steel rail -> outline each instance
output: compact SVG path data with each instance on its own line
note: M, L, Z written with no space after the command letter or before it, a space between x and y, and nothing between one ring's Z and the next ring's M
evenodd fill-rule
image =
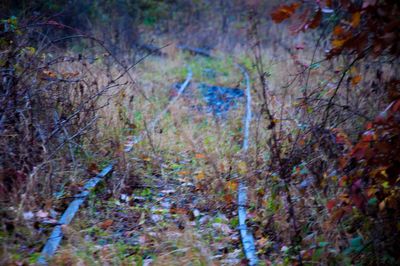
M248 228L246 224L247 216L246 205L247 207L247 188L244 181L240 180L238 188L238 211L239 229L241 237L243 250L248 261L248 265L257 265L258 261L257 252L255 245L255 240L252 233ZM250 78L245 68L238 64L237 65L244 76L246 84L246 110L243 123L244 123L243 141L242 148L243 153L246 154L248 150L249 144L250 127L252 116L251 101L252 103L251 92Z
M251 231L246 225L247 215L247 187L244 181L240 179L237 192L238 196L237 200L238 204L238 216L239 224L238 228L240 233L241 238L242 246L245 256L248 261L248 265L253 266L258 264L258 260L254 237ZM244 125L243 137L242 150L243 154L246 154L248 150L249 144L250 127L252 116L252 111L251 106L252 102L251 91L250 78L245 68L241 64L236 63L237 67L239 68L243 75L245 80L246 86L246 109L243 123ZM199 55L220 60L224 59L215 56L210 53L204 54L203 49L191 48L190 51ZM187 50L187 46L178 46L183 50Z
M83 187L83 191L75 195L73 200L64 212L53 230L44 246L38 259L36 264L43 265L47 265L50 258L54 256L61 242L64 235L62 231L62 227L71 223L72 220L85 200L100 181L114 170L115 162L112 162L102 169L102 170L99 174L87 181ZM181 85L177 94L168 104L156 117L152 122L149 129L153 130L160 120L165 114L173 103L175 103L189 84L192 78L192 72L189 68L185 81ZM130 152L133 148L134 144L138 142L142 139L144 132L141 132L135 139L134 141L129 141L125 146L124 152Z

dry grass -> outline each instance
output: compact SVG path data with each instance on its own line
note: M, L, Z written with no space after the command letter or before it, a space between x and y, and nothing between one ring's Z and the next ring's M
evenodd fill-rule
M95 165L94 173L112 158L118 158L118 169L107 182L108 188L99 191L112 199L118 200L121 193L131 192L141 185L157 186L178 180L195 185L195 192L183 191L182 197L194 196L201 199L198 208L212 206L211 211L226 213L229 219L234 220L237 179L246 177L250 185L249 205L260 255L283 264L289 256L281 251L281 247L288 246L293 235L291 226L288 222L287 201L282 190L282 179L269 167L271 155L269 122L260 110L264 104L262 86L254 62L254 55L251 49L239 45L232 49L233 56L227 57L219 62L206 59L194 59L176 48L177 41L170 41L172 45L164 49L168 57L150 57L129 72L132 79L125 76L117 82L121 85L109 90L96 101L96 105L105 107L96 111L97 119L94 132L80 141L75 166L59 157L43 161L41 170L35 171L27 177L25 194L14 193L13 202L19 201L18 208L5 210L16 233L2 237L2 243L10 243L29 228L34 228L34 222L25 222L22 218L24 212L55 209L61 213L68 201L68 197L73 195L91 174L89 165ZM313 57L315 62L324 56L320 50L315 53L310 44L314 37L301 35L295 39L279 26L270 26L265 36L266 47L262 48L264 70L267 74L267 91L268 103L279 129L283 154L291 149L294 137L300 126L322 120L323 105L333 94L340 75L336 70L342 70L349 64L343 58L333 62L321 62L309 72L307 67ZM102 265L142 263L144 251L150 250L153 265L175 265L192 263L200 265L212 265L216 249L208 246L209 240L188 222L182 231L172 222L162 230L143 233L150 240L140 244L141 251L131 250L135 245L121 245L116 241L106 245L99 245L93 238L86 240L87 229L115 215L116 211L102 209L103 214L81 215L73 225L65 228L67 241L54 260L55 265ZM315 161L326 163L324 191L315 185L301 190L298 185L312 174L294 176L287 190L293 197L298 222L307 229L303 235L305 248L320 242L336 243L332 249L339 250L344 240L340 230L333 232L329 231L329 213L321 208L330 199L342 191L337 189L338 178L323 147L301 159L303 164L312 166ZM197 111L192 107L204 104L196 91L197 82L213 83L224 86L243 86L241 76L234 64L235 60L246 66L251 76L254 114L251 130L251 143L248 155L244 157L240 150L243 107L230 111L225 119L216 119L210 115ZM370 117L383 107L382 101L375 101L384 94L380 88L373 94L366 94L372 85L367 82L376 76L375 69L356 64L352 76L362 73L363 80L359 84L351 85L351 80L337 93L336 104L350 106L344 112L338 107L334 110L339 114L330 118L328 131L337 124L355 138L366 118L345 119L354 116L354 111L360 111L364 117ZM103 57L92 64L61 63L53 70L59 73L78 73L88 81L83 88L83 99L91 90L97 91L109 83L111 78L119 75L121 68L109 62L111 58ZM171 99L171 89L174 84L184 80L187 64L195 71L195 80L190 87L191 95L182 97L168 112L153 132L146 130L149 124ZM4 262L25 260L18 253L30 253L32 261L39 251L37 242L42 242L47 234L25 234L23 249L21 243L14 245L2 244L2 257ZM142 133L145 138L136 145L132 153L127 154L123 152L125 138ZM81 101L79 87L59 86L58 91L70 90L70 102L77 104ZM301 98L306 85L310 94L320 98L314 103L303 107ZM214 79L203 78L202 68L215 67L218 77ZM59 200L53 200L51 193L63 189L68 192ZM143 210L133 210L131 219L139 219ZM383 73L384 79L392 75L393 70L388 69ZM49 184L50 179L54 188L39 188L41 184ZM296 45L304 45L305 49L295 49ZM43 203L38 210L38 198ZM62 154L70 153L67 146ZM86 121L83 115L78 123ZM285 46L291 48L291 55ZM125 257L130 252L135 255ZM40 195L43 190L46 196Z

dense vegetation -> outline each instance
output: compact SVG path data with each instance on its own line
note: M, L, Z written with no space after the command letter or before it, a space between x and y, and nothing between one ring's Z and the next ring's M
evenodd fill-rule
M88 180L111 162L115 162L114 172L94 189L72 224L62 226L65 237L57 254L48 262L55 265L176 265L247 265L238 233L237 202L238 183L244 182L248 188L248 226L255 236L259 265L396 265L400 258L397 248L400 243L400 95L399 66L400 44L400 4L395 0L260 1L256 0L212 1L105 0L97 1L3 1L0 5L0 225L0 265L34 265L46 240L62 213ZM253 116L248 151L241 150L243 139L244 91L246 84L238 63L250 74ZM189 72L193 73L191 85L178 101L168 105ZM134 145L133 151L125 153L126 141ZM221 96L212 95L216 87Z

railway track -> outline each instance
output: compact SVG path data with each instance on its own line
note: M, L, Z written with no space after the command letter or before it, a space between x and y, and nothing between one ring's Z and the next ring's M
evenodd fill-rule
M41 265L47 265L47 260L54 256L64 236L61 226L70 224L77 213L80 207L85 201L90 194L90 193L96 186L101 181L114 170L115 162L112 162L102 169L102 170L99 174L87 181L83 187L83 191L77 194L73 197L74 199L68 206L64 212L53 230L44 246L38 259L37 263ZM160 120L165 114L173 103L180 97L189 84L192 78L192 71L189 69L188 73L177 94L168 104L156 117L150 124L150 130L153 130L157 125ZM133 149L134 144L140 141L144 137L144 132L142 132L137 136L132 136L132 139L126 143L124 151L128 153Z
M110 162L99 174L87 181L83 187L83 191L75 195L73 200L64 212L49 237L43 248L40 256L36 262L41 265L47 265L49 259L53 257L57 250L63 238L62 226L70 224L77 213L80 207L85 201L97 184L103 180L106 176L111 174L115 166L115 162ZM254 238L252 232L246 225L247 215L247 188L244 180L240 180L237 192L238 219L239 223L238 230L241 237L242 248L249 265L257 265L258 261ZM244 155L248 152L249 143L250 127L252 115L251 106L251 91L250 78L245 68L237 63L237 66L244 77L246 86L245 91L245 96L246 100L245 107L245 114L243 120L243 133L242 154ZM160 121L170 108L179 98L191 82L193 74L190 68L184 82L180 86L178 91L174 98L172 98L165 108L153 119L148 128L150 131L154 130ZM133 150L134 145L143 139L145 132L141 132L138 136L130 136L125 145L124 151L128 153Z

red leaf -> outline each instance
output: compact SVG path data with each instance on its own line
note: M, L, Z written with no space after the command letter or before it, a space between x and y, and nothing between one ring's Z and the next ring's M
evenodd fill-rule
M229 205L230 204L234 201L234 197L230 194L225 194L223 197L223 198L225 202L225 203Z
M343 208L341 208L337 210L332 214L331 218L331 222L334 223L340 221L345 214L346 214L346 210Z
M99 225L101 229L105 230L109 228L113 223L113 220L109 219L107 220L106 220L101 223L99 224L101 225Z
M373 130L369 130L369 131L364 132L362 136L362 141L367 142L372 142L376 140L377 138L375 132Z
M91 163L88 168L88 172L91 174L97 175L100 172L97 164L95 163Z
M387 112L385 111L383 111L375 118L374 122L378 124L384 124L387 120L389 116Z
M313 19L309 22L308 27L312 29L314 29L318 27L319 26L322 19L322 12L320 8L314 16Z
M392 107L392 111L395 112L399 111L400 109L400 100L397 100Z
M205 159L206 157L206 155L201 153L197 153L196 155L195 153L195 158L198 159Z
M356 85L360 82L362 78L361 75L358 75L354 76L351 80L352 85Z
M352 157L358 159L356 160L361 160L363 158L369 147L369 146L368 142L361 142L357 143L351 152L351 155Z
M364 204L365 202L363 197L361 196L363 195L358 194L355 194L351 195L352 202L353 202L355 206L359 209L363 209L364 208Z
M277 23L280 23L286 19L290 18L294 13L296 10L300 5L300 3L295 3L288 5L284 5L280 7L273 12L271 14L272 19Z
M329 212L331 212L334 207L335 207L337 203L336 199L333 199L328 201L326 206Z
M335 128L332 130L335 134L335 140L337 144L340 144L345 145L349 147L351 147L351 143L348 136L347 135L343 130L338 128Z
M373 128L373 124L370 122L368 122L365 127L368 131L369 130Z
M344 176L340 179L339 184L340 187L345 187L346 185L347 179L348 181L348 176Z
M362 181L363 180L359 179L353 183L352 186L352 192L355 193L359 192L361 189L362 185Z
M348 160L347 156L342 156L344 157L340 157L338 163L340 168L343 169L345 168L348 162Z
M344 30L341 26L337 25L338 26L335 26L333 31L333 35L338 36L340 36L344 34Z
M184 215L188 214L189 211L187 209L176 207L177 206L172 206L170 209L170 213L173 214L177 214Z

